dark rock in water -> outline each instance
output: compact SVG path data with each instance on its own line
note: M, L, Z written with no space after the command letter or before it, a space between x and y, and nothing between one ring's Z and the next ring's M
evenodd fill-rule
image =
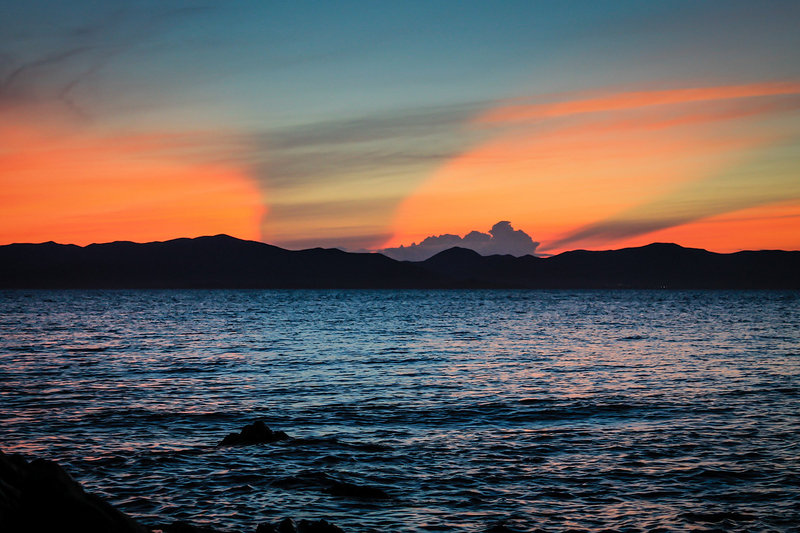
M217 446L253 445L251 444L269 443L291 439L284 431L273 431L262 421L257 421L247 425L238 433L229 433Z
M276 533L277 531L276 527L274 525L267 523L262 523L257 526L256 533Z
M278 533L297 533L297 528L295 523L293 519L287 517L282 520L278 525L276 529Z
M297 526L298 533L345 533L342 529L322 519L317 521L300 520Z
M7 533L39 531L81 531L85 533L117 532L122 533L147 533L147 529L97 496L85 492L79 483L75 480L55 462L39 459L28 462L20 455L7 455L0 451L0 530Z
M306 489L321 490L333 496L370 500L383 500L392 498L387 492L378 487L366 485L359 485L348 482L340 481L323 472L308 471L287 477L278 479L272 482L271 486L287 489Z
M274 524L263 523L258 526L256 533L344 533L342 529L330 523L323 519L315 521L301 520L296 523L292 518L285 518L276 525Z
M161 528L164 533L234 533L232 532L226 532L213 528L193 525L184 521L175 521L169 525Z
M276 527L271 524L267 523L262 523L257 526L256 533L276 533L277 531Z
M388 499L391 497L382 489L377 487L358 485L352 483L335 481L325 491L334 496L355 498L362 499Z
M97 496L84 491L81 485L55 462L41 459L28 462L20 455L8 455L0 451L0 533L11 533L82 531L80 533L147 533L151 531ZM311 521L303 519L296 523L290 518L286 518L276 525L265 523L258 526L256 533L344 533L342 529L324 520ZM224 533L214 528L193 525L183 521L176 521L159 529L165 533ZM276 440L287 440L287 436L281 432L270 432ZM257 423L247 427L256 426L257 435L260 430Z

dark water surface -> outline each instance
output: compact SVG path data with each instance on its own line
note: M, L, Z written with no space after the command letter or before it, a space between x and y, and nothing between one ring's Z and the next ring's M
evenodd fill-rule
M481 531L500 521L517 530L720 531L799 531L800 499L800 296L793 292L529 291L19 291L0 294L0 449L59 460L87 487L149 525L183 518L201 524L253 531L258 522L287 516L328 519L349 531ZM221 438L256 418L290 434L296 441L246 447L215 448ZM330 495L325 489L335 480L383 488L391 498L372 500Z

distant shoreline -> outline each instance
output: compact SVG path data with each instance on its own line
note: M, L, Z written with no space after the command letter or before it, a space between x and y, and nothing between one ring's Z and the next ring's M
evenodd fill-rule
M572 251L549 257L498 255L484 256L465 248L451 248L421 262L398 261L377 253L350 253L335 249L315 249L292 251L262 243L220 235L149 243L114 242L83 247L53 243L0 245L0 288L7 289L435 289L585 289L612 290L640 289L657 290L800 290L800 251L763 250L722 254L670 244L656 243L641 247L606 251Z

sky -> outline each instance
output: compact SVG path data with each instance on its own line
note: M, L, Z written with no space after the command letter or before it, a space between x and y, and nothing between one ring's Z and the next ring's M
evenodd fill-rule
M0 243L52 241L79 244L125 240L141 242L224 233L289 248L334 247L356 251L404 248L432 236L483 234L505 221L537 243L536 253L550 254L572 249L611 249L666 241L725 253L746 249L800 249L800 1L642 1L487 2L445 1L230 2L0 1Z

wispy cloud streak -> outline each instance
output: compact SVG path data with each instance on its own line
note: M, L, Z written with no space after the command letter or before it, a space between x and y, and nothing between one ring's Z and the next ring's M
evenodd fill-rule
M427 226L462 232L479 216L482 223L506 217L537 230L545 250L556 251L575 244L594 245L645 234L740 209L794 198L800 164L787 148L800 133L795 118L800 107L800 82L781 82L666 90L551 96L549 101L527 105L505 102L470 121L476 129L493 133L489 139L450 159L399 208L395 224L395 235L388 247L420 239ZM447 211L437 208L449 204Z
M488 124L496 123L521 122L560 117L578 114L621 111L657 106L664 106L757 97L800 94L800 82L777 82L731 86L687 88L667 90L626 92L583 99L576 99L558 102L529 105L506 105L490 111L479 117L476 122Z
M617 214L605 220L582 227L549 244L547 248L558 249L578 243L593 244L630 238L681 225L718 215L758 206L800 199L800 138L770 147L757 155L751 155L751 160L739 162L726 171L716 176L684 185L675 191Z

